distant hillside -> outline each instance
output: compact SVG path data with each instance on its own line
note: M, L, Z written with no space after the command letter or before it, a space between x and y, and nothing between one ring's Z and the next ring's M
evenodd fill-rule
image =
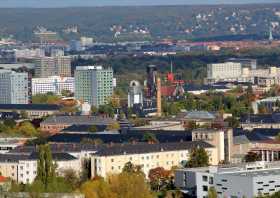
M36 26L44 26L50 30L57 31L65 38L72 38L62 31L66 28L77 24L81 36L82 35L93 36L100 40L110 40L114 39L114 35L129 36L138 38L151 38L155 39L162 38L182 38L186 39L195 38L227 38L233 35L238 38L244 35L250 35L249 37L268 37L269 25L273 26L273 34L276 36L280 35L280 4L229 5L197 6L175 6L111 7L68 8L46 9L27 8L0 9L0 35L14 34L19 39L26 40L32 38L32 33Z

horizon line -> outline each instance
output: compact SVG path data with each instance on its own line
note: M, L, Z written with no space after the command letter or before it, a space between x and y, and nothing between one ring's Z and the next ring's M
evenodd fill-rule
M237 3L232 2L228 3L213 3L193 4L182 3L170 4L156 4L148 5L144 4L134 5L88 5L90 6L84 5L78 6L72 5L66 6L68 5L60 6L6 6L8 7L4 6L2 7L0 4L0 9L47 9L66 8L96 8L115 7L159 7L178 6L235 6L254 5L267 5L280 4L280 2L265 2L245 3Z

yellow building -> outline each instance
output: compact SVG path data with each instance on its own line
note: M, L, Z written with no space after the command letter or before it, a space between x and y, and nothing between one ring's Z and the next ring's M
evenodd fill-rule
M149 170L158 167L162 167L165 169L170 169L175 166L180 166L183 161L188 161L190 153L193 148L200 147L204 148L208 152L209 158L209 163L212 165L217 165L218 163L217 149L215 147L208 143L200 141L195 141L191 142L169 143L149 144L145 143L120 145L110 146L97 151L91 159L91 177L100 176L105 178L108 175L121 173L124 166L128 161L135 165L140 165L142 169L146 176L148 176Z

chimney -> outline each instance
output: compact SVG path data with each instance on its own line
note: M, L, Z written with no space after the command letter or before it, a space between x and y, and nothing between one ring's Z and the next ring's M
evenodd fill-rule
M161 117L162 113L161 97L161 81L159 77L157 79L157 116L160 117Z

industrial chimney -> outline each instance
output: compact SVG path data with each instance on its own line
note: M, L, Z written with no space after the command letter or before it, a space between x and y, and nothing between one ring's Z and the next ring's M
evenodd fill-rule
M157 81L157 116L158 116L160 117L162 113L161 97L161 80L158 76Z

